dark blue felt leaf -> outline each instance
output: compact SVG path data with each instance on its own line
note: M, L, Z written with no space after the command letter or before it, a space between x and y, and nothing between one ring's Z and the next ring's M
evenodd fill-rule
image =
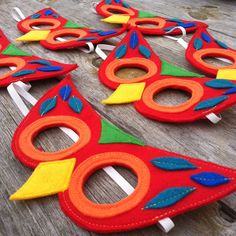
M185 28L191 28L197 26L196 23L188 22L190 23L178 23L178 26Z
M206 100L205 100L201 102L196 106L194 110L196 111L208 108L210 108L214 107L220 103L221 103L227 99L228 99L228 96L222 96L214 98Z
M139 51L142 55L148 59L151 57L151 51L146 47L142 45L139 46Z
M123 44L117 48L115 52L115 57L117 58L121 58L126 54L127 50L127 45L125 44Z
M224 43L220 41L215 39L215 42L221 47L225 49L226 49L230 48Z
M191 179L196 182L200 184L208 187L212 187L224 184L229 182L230 180L230 179L220 174L212 172L201 172L203 173L196 174L191 176Z
M111 35L117 33L117 31L113 30L109 31L103 31L98 33L98 35L102 36L106 36Z
M92 33L99 33L103 31L101 30L93 29L88 32Z
M81 100L74 96L73 96L69 99L69 103L68 103L71 109L77 113L80 113L83 107L83 105L81 101Z
M232 82L228 80L220 79L215 79L205 82L205 85L212 88L221 89L231 88L236 87L236 84L235 84Z
M59 66L47 66L45 67L37 68L38 71L46 72L50 72L59 71L63 70L63 67Z
M106 4L112 4L112 0L106 0L105 3Z
M211 41L211 37L207 34L203 32L202 31L201 36L202 38L205 42L210 43Z
M76 41L91 41L99 39L95 37L84 37L86 38L81 38Z
M12 75L14 77L18 77L26 75L32 74L36 72L36 70L22 70L20 71L19 71Z
M235 87L231 89L230 89L225 92L224 91L224 95L228 95L235 94L236 92L236 87Z
M51 65L51 62L50 62L46 60L34 60L27 62L30 64L36 64L45 65L49 65L47 66Z
M128 3L122 2L122 6L126 8L130 8L130 5Z
M171 19L167 19L168 22L183 23L183 21L179 19L173 18Z
M167 189L160 193L154 198L145 205L144 209L158 209L168 207L173 205L188 195L196 189L193 187L175 187Z
M66 101L69 97L71 93L71 89L70 85L66 85L64 86L60 89L59 93L63 100Z
M38 13L33 15L29 18L33 19L37 19L41 17L41 14Z
M54 96L54 97L47 100L42 103L40 107L40 115L42 116L49 112L50 111L56 106L57 96Z
M121 2L121 0L115 0L115 4L116 3L120 4Z
M133 49L135 49L138 44L138 36L136 32L135 31L131 34L130 41L130 47Z
M179 170L196 169L197 167L187 160L183 159L184 158L174 157L170 157L166 156L168 157L162 157L151 160L151 163L155 166L161 169L165 170L174 171Z
M48 16L53 14L53 11L51 9L47 9L44 13L45 16Z
M203 43L201 39L200 38L196 38L194 41L193 45L196 50L198 50L202 49L203 45Z

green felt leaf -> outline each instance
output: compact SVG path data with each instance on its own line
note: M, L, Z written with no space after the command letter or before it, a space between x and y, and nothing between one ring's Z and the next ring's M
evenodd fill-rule
M72 21L68 20L64 26L64 28L87 28L84 26L82 26Z
M144 146L144 143L135 137L129 134L128 134L112 124L105 120L103 120L101 121L102 127L101 135L99 140L99 144L120 143L127 143L136 144L142 146Z
M186 70L182 68L180 68L169 63L164 60L161 60L162 64L161 76L162 75L171 76L188 77L195 77L202 78L206 76L202 75Z
M139 11L138 13L138 17L141 18L152 18L158 16L152 13L143 11Z
M18 48L14 45L13 44L9 44L5 49L6 50L3 50L1 54L5 55L16 56L32 56L32 54L26 52Z

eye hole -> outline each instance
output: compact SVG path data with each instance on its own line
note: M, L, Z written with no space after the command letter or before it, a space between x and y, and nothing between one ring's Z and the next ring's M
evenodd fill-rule
M32 27L34 30L34 26L36 28L37 27L39 29L49 29L53 27L53 24L40 23L36 24L38 23L31 25L31 29Z
M136 25L143 27L153 28L159 25L159 22L155 21L156 22L152 21L138 21L137 20Z
M203 61L206 63L213 66L220 68L222 67L222 68L224 67L231 66L233 63L234 62L226 58L221 57L223 56L218 57L208 56L206 57L205 58L204 56Z
M0 77L5 77L3 76L10 72L14 71L16 68L17 67L12 66L11 68L7 66L3 66L1 67L0 65Z
M133 80L131 79L136 78L146 75L144 74L147 74L147 71L142 68L136 67L121 67L123 68L119 68L115 73L116 76L122 79L129 79Z

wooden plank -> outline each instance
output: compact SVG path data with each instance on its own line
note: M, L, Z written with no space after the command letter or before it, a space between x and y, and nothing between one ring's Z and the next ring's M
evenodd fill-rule
M201 121L190 124L173 125L156 122L147 119L138 114L131 105L107 107L99 102L113 92L98 82L97 74L98 58L95 54L88 55L75 50L56 52L50 52L36 43L24 44L20 43L21 48L43 57L69 63L74 62L78 63L80 68L73 72L74 82L81 93L101 115L125 130L139 137L148 144L157 147L214 162L236 168L234 139L236 131L235 107L229 109L223 113L223 121L215 127L206 121ZM0 186L2 197L0 204L0 235L98 235L82 229L70 221L61 211L56 197L51 197L24 202L12 202L8 200L9 195L22 185L32 172L15 159L10 149L11 139L17 126L23 118L13 104L5 89L0 89L0 126L1 134L0 145L1 149L0 168ZM144 10L157 12L161 15L191 19L190 15L200 18L207 10L212 14L207 21L210 25L210 33L236 48L235 35L235 26L230 22L235 21L235 16L229 12L235 12L236 8L232 1L212 1L201 0L192 2L184 0L178 1L166 1L162 0L154 1L139 1L135 0L128 2ZM231 195L223 201L174 218L176 227L169 235L234 235L236 228L234 221L236 195ZM9 16L9 9L18 5L27 15L48 5L52 7L62 15L83 24L104 29L114 27L99 21L100 17L91 13L92 1L76 1L72 0L62 1L32 1L22 0L21 2L14 0L0 2L1 13L0 18L0 26L11 40L22 34L16 30L16 23ZM105 202L112 202L121 199L125 195L114 182L100 170L87 183L86 194L97 203L100 197ZM196 71L185 61L183 49L170 40L153 37L146 37L154 49L162 58L182 67ZM71 144L69 139L57 130L45 132L46 136L41 136L37 143L46 149L63 148ZM56 79L46 82L33 82L32 94L39 99L47 90L57 83ZM114 235L165 235L154 226L148 228L127 233L113 234ZM135 177L125 169L118 170L135 186ZM176 99L178 94L172 93L172 98ZM117 40L108 40L112 42Z

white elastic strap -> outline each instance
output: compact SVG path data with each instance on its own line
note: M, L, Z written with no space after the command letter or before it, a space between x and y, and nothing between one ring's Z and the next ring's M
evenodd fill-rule
M105 44L98 44L95 50L95 51L100 58L104 60L108 57L107 56L104 52L105 51L112 51L115 47L116 46Z
M92 42L87 42L86 45L88 46L88 50L86 47L80 47L78 48L79 50L89 54L90 53L94 51L94 46Z
M165 218L161 220L158 221L157 225L162 231L166 233L171 232L169 231L175 227L175 226L174 222L169 218L167 218L169 217Z
M213 124L217 124L218 122L222 120L222 116L220 115L216 115L215 113L211 113L209 114L205 117L213 123Z
M18 22L20 22L20 21L25 19L25 17L21 10L17 7L13 7L12 11L11 9L11 14L14 20Z

